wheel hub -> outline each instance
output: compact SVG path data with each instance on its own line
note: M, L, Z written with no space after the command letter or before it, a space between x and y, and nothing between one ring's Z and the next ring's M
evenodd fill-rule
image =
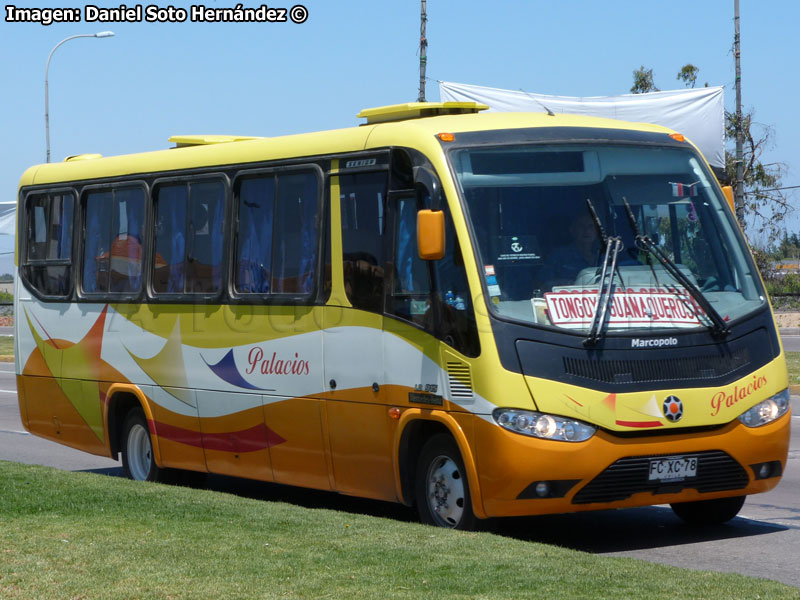
M462 476L457 465L450 457L441 456L432 462L428 475L428 488L429 506L435 519L447 527L456 527L464 515L465 490Z
M143 427L137 424L132 427L129 435L128 444L128 457L129 467L132 475L135 480L146 480L149 474L152 457L152 449L149 437L149 432Z

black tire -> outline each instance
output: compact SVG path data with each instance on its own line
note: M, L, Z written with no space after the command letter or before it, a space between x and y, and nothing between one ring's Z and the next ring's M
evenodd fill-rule
M471 497L466 474L461 456L454 439L449 434L437 434L429 439L423 447L418 460L415 481L415 492L417 508L422 523L441 527L464 530L474 530L478 522L472 510Z
M209 473L205 472L175 469L161 469L161 472L159 481L182 487L187 487L197 489L202 489L206 487Z
M123 423L122 444L122 462L125 475L130 479L144 481L164 481L165 471L158 467L155 461L149 429L143 412L141 408L135 408L128 412Z
M725 498L679 503L675 503L670 505L675 514L684 521L689 524L697 526L709 526L722 524L736 517L744 504L746 496L737 496Z

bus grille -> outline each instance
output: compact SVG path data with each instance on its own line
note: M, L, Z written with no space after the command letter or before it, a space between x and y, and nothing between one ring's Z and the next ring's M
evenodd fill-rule
M578 492L572 500L573 504L620 501L640 492L675 493L687 488L695 489L703 493L740 489L745 487L750 480L744 468L729 455L722 451L710 451L705 452L680 454L675 456L693 456L698 458L697 476L680 482L648 481L650 460L656 458L667 458L662 456L626 457L615 462Z
M680 357L652 360L588 360L568 357L563 358L564 369L567 374L605 383L638 383L692 379L713 379L725 376L749 364L750 358L747 348L740 348L726 356L712 355L692 357Z

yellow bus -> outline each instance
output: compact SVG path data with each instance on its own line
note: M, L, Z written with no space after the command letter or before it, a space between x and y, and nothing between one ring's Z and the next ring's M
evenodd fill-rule
M786 465L790 430L790 407L785 359L762 282L718 182L697 149L681 135L658 126L565 115L493 113L474 103L413 103L364 110L360 127L283 137L177 136L171 149L126 156L80 155L25 171L19 189L15 356L20 412L29 432L93 454L121 458L126 474L136 480L166 480L185 472L217 473L415 505L424 523L469 529L487 518L666 504L693 524L733 519L748 495L772 489Z

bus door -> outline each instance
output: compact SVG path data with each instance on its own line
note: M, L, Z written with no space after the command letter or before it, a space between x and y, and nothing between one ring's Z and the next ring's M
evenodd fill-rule
M400 406L408 405L412 400L429 401L434 404L423 404L432 408L440 406L442 382L438 365L439 343L433 335L436 325L436 310L434 299L430 263L419 258L417 243L416 226L418 210L424 207L424 201L412 191L391 194L392 260L392 274L387 297L384 355L387 365L387 381L390 392L388 403Z
M393 266L391 280L388 284L387 313L384 357L387 367L387 382L395 384L386 402L399 406L407 405L422 408L458 409L459 405L473 404L470 367L463 357L477 357L480 351L476 322L462 254L448 206L444 198L432 202L424 187L418 186L418 192L398 193L390 197L392 207L390 225L393 231L391 262ZM416 227L418 210L431 208L436 203L435 209L445 211L445 253L442 259L427 261L419 258Z
M388 154L377 157L341 161L341 173L331 177L331 242L333 270L337 272L341 256L341 272L332 273L332 294L325 311L325 327L323 336L326 394L328 400L326 407L333 476L336 490L370 497L395 500L391 458L391 440L384 382L383 331L384 276L386 267L387 198L388 171L380 165L387 162ZM370 169L358 168L357 165L369 165Z

